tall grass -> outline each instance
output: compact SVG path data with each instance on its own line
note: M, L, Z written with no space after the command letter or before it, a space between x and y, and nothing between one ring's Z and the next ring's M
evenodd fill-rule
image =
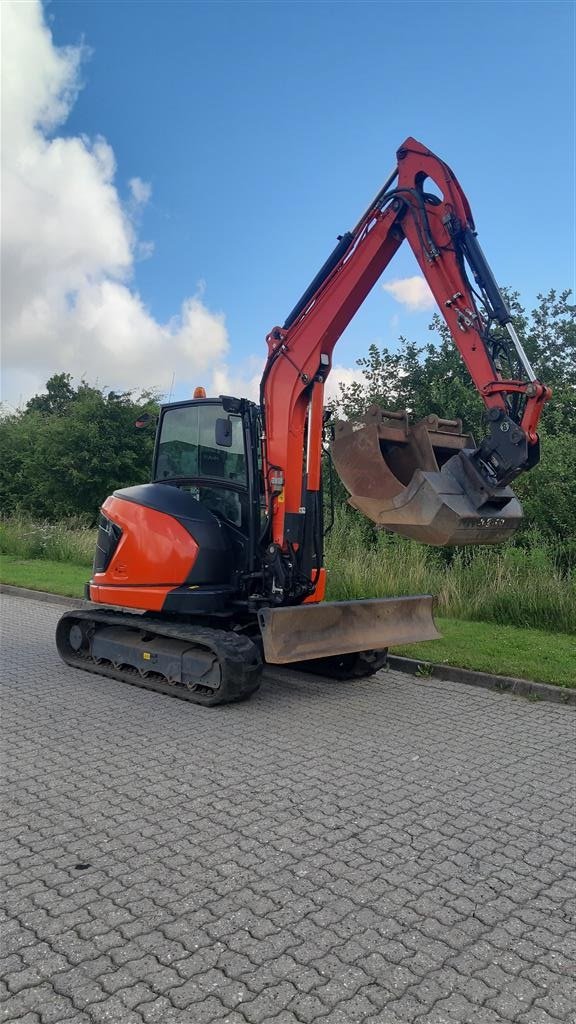
M560 550L536 535L528 538L528 547L506 544L502 546L458 549L451 553L423 546L383 531L375 531L364 521L343 510L337 516L327 542L326 561L329 571L328 598L335 600L429 593L436 596L438 612L450 617L566 632L576 631L576 579L573 568L562 565Z
M535 534L528 538L523 547L512 545L458 549L452 552L423 546L374 528L359 515L343 509L337 514L334 526L327 539L326 561L329 571L328 598L338 600L431 593L436 596L438 611L450 617L543 629L555 632L576 632L576 579L573 566L563 563L560 549ZM34 523L21 515L0 520L0 552L24 559L44 559L91 567L97 532L78 520L65 520L54 524Z
M86 525L82 520L76 519L64 520L54 523L42 523L34 522L20 515L0 519L0 553L23 559L43 559L86 566L92 565L96 540L96 530Z

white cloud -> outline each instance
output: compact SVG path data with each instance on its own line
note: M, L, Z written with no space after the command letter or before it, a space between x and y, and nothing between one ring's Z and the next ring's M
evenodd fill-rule
M231 369L225 365L214 371L213 376L213 391L215 395L223 394L246 398L258 403L260 399L260 383L265 363L264 357L252 355L247 358L241 366Z
M152 191L151 185L138 177L134 177L129 180L129 186L133 200L139 205L145 205L150 199Z
M364 384L366 379L361 369L357 368L351 368L337 365L333 367L328 378L326 383L325 394L326 400L333 400L340 401L341 397L340 385L350 386L353 383L357 383Z
M168 394L174 377L179 393L202 383L210 394L228 393L257 400L265 353L247 358L239 367L228 367L229 342L224 315L210 311L205 302L206 282L199 281L194 295L183 299L179 312L166 323L158 323L133 285L134 263L153 256L154 242L138 240L135 223L151 195L151 185L137 175L128 180L129 199L123 206L115 183L116 167L114 152L104 138L71 137L55 134L66 119L80 87L80 70L85 47L55 48L40 3L3 0L3 125L2 238L3 246L2 291L4 396L8 403L17 406L42 389L50 374L65 371L103 386L133 388L154 386ZM364 380L360 370L336 365L327 380L327 398L339 397L339 384Z
M80 87L80 67L84 52L82 47L55 48L39 2L3 1L2 177L2 305L4 393L10 403L25 401L52 373L66 371L110 387L155 387L168 391L173 372L181 383L195 380L198 372L223 374L229 346L224 314L210 312L199 293L183 300L180 311L167 324L157 322L133 286L134 262L152 255L153 242L138 242L133 218L150 198L151 186L138 176L129 181L131 200L123 207L115 183L116 165L113 151L104 138L66 137L54 134L66 119Z
M136 249L136 259L139 261L143 261L150 258L153 254L155 250L155 246L153 241L149 240L147 241L138 241Z
M226 394L244 397L258 403L260 394L260 382L265 363L264 358L251 356L238 368L231 370L225 365L213 373L214 394ZM340 384L349 385L354 382L365 383L365 378L361 369L337 365L332 368L327 380L325 388L325 400L340 400Z
M425 311L435 307L435 301L427 283L422 275L417 275L410 277L386 282L382 286L385 291L392 295L395 300L411 311Z
M225 394L246 398L259 403L260 395L260 383L265 364L265 358L253 355L246 359L240 367L229 368L225 364L213 372L212 382L214 395ZM325 389L325 400L339 400L341 396L340 391L340 384L349 385L353 382L364 383L365 377L360 369L341 366L334 366L329 374Z

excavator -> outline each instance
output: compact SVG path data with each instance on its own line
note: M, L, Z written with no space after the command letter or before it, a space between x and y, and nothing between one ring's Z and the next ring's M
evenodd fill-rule
M258 688L264 665L294 665L338 680L371 676L385 664L387 647L437 638L430 595L337 602L324 600L327 576L323 554L322 454L325 446L350 496L350 503L382 528L424 543L440 545L497 543L512 535L523 514L510 484L539 461L538 421L551 390L537 380L479 243L467 199L449 166L411 137L397 151L397 165L354 228L339 237L335 248L283 323L271 329L258 402L228 396L210 397L197 388L193 399L162 405L158 418L151 482L116 490L102 505L92 577L85 590L91 605L65 613L57 625L56 646L66 664L209 707L248 698ZM411 248L486 409L487 435L477 444L458 421L431 416L414 424L408 412L371 407L362 421L327 423L324 394L335 344L405 239Z

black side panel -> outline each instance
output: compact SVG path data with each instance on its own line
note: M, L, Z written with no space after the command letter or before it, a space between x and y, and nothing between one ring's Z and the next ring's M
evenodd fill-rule
M196 521L213 522L218 522L210 511L188 493L175 486L150 483L121 489L114 492L114 496L173 516L180 521L186 518Z
M232 601L236 596L236 592L233 587L224 585L220 587L198 586L191 590L188 584L174 589L168 593L161 611L190 615L196 617L200 616L217 617L229 617L233 611Z
M184 520L180 520L183 527L187 529L198 545L199 549L195 563L187 578L187 583L199 585L210 584L229 584L235 567L232 552L223 530L219 524L190 523Z
M96 548L93 564L93 572L105 572L115 551L122 534L121 528L102 513L99 518Z

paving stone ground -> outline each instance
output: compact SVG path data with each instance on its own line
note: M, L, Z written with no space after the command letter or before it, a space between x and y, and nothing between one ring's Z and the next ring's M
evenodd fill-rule
M1 1021L26 1023L89 1022L96 1024L389 1024L458 1022L462 1024L552 1024L576 1020L576 947L572 915L575 894L573 754L576 718L569 708L393 673L354 683L268 677L252 702L208 710L64 667L55 653L52 633L63 608L11 597L3 599L3 906Z

